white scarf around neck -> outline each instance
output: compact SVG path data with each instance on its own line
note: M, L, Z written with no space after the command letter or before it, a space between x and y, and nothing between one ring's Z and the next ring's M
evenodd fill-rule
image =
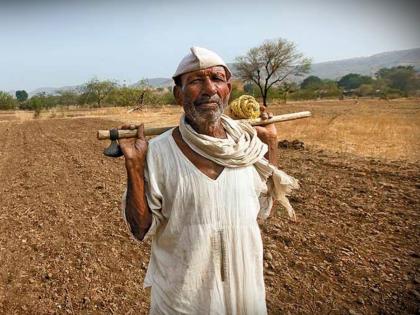
M264 156L268 150L267 145L262 142L257 136L256 130L248 123L241 121L236 121L225 115L221 115L221 122L228 136L227 139L214 138L206 135L197 133L185 120L185 114L180 119L179 129L182 137L192 150L204 157L222 166L230 168L236 168L254 165L257 171L262 178L267 181L268 193L270 196L279 201L281 205L285 207L291 220L296 220L296 215L287 197L291 190L299 188L298 180L295 179L268 162Z

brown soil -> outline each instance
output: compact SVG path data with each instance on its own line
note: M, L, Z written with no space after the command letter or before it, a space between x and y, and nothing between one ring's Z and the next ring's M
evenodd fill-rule
M98 119L53 119L28 121L21 123L7 121L0 124L0 266L0 314L147 314L150 293L141 287L148 260L150 243L138 244L130 238L120 216L119 204L125 181L123 160L106 158L101 154L105 143L95 140L95 130L113 126L115 122ZM288 149L280 151L280 164L283 169L301 180L302 188L290 198L299 216L298 224L289 222L283 213L271 217L262 226L265 249L265 263L267 299L270 314L413 314L420 313L419 191L420 187L419 165L406 162L389 162L341 154L332 154L309 147L301 150Z

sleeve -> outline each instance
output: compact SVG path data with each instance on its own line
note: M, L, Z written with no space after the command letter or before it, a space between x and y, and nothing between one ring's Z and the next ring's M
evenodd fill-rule
M155 235L156 231L159 227L164 219L161 209L162 209L162 198L163 198L158 180L159 178L163 178L159 172L160 168L156 166L157 160L154 156L153 152L150 147L149 147L146 159L145 178L145 189L146 197L150 210L152 214L152 223L148 231L145 235L144 240ZM131 234L131 230L126 218L126 202L127 188L123 194L121 206L123 219L127 225ZM132 235L131 235L134 240L140 241Z

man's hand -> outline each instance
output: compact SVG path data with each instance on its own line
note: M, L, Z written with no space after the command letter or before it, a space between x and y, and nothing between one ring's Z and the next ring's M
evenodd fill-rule
M269 160L271 164L277 165L277 130L275 124L271 123L264 126L254 126L257 132L257 136L259 137L261 141L267 144L269 149L265 157ZM260 105L260 113L261 111L260 118L263 120L265 120L273 117L273 114L271 112L267 112L266 107Z
M145 191L144 171L145 167L145 163L148 145L144 135L144 125L141 124L137 132L137 138L125 139L120 139L119 144L124 155L125 159L127 174L127 190L125 214L127 221L130 226L131 232L138 240L142 240L150 227L152 223L152 215L148 206ZM135 125L124 125L119 127L119 129L135 129Z
M124 155L127 167L144 167L145 163L146 156L148 144L145 138L144 133L144 124L141 124L138 129L136 138L119 139L119 144L122 151ZM119 127L119 129L135 129L135 125L124 125Z
M265 143L269 145L270 144L274 141L277 141L277 130L274 123L273 123L262 126L255 126L254 128L256 129L258 137ZM262 120L266 120L273 117L273 113L269 112L267 112L266 107L262 106L260 106L260 113L261 111L260 117Z

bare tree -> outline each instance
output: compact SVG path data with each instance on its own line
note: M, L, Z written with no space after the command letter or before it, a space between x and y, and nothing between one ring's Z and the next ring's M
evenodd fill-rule
M237 57L235 66L236 70L236 75L245 82L252 82L256 84L260 90L264 106L267 106L267 96L270 89L274 86L278 85L291 76L301 76L309 71L311 62L310 59L304 57L301 53L297 52L295 44L283 39L265 41L261 46L255 47L250 49L245 56Z

